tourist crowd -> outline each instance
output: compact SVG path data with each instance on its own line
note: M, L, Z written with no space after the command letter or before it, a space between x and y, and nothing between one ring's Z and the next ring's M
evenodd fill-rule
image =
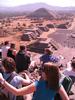
M24 45L20 45L18 52L16 49L16 45L13 43L9 43L9 41L5 41L0 47L0 67L0 98L5 98L7 97L7 100L27 100L26 94L31 94L32 93L34 95L31 95L32 99L33 100L69 100L69 93L71 90L71 88L75 81L75 57L73 57L69 63L64 67L63 64L60 63L60 57L55 56L52 51L48 48L45 48L44 53L38 58L39 62L38 64L36 58L33 65L32 64L33 60L32 59L31 53L28 52L26 46ZM65 81L67 78L69 81ZM66 83L64 82L68 82ZM67 86L65 85L67 84ZM2 99L4 100L6 99Z

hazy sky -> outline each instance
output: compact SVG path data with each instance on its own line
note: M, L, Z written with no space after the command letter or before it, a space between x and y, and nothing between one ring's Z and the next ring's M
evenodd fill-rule
M61 7L70 6L75 6L75 0L0 0L0 6L15 6L27 4L32 3L41 2L49 4L55 6L63 6Z

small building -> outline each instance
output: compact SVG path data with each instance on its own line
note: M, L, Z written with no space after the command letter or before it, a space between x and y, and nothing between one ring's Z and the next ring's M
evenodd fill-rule
M38 27L41 31L46 32L50 31L49 30L49 28L45 26L40 26Z
M59 24L61 25L57 25L56 28L65 29L67 29L67 25L63 24Z
M39 40L27 46L28 50L32 51L33 52L40 53L44 53L44 48L48 48L48 43L45 41L39 41Z
M21 36L21 40L24 41L28 41L32 40L32 38L30 34L32 33L25 33Z
M28 41L33 40L37 38L37 36L36 32L32 31L28 32L26 32L21 36L21 40L24 41Z
M54 25L52 24L47 24L46 26L49 28L54 28Z
M46 48L50 48L51 51L56 50L58 49L56 48L59 48L57 44L53 41L50 39L45 39L47 38L43 39L39 39L33 43L27 46L28 50L32 51L33 52L40 53L44 53L44 49ZM53 42L53 43L52 44L52 42Z
M36 36L37 34L37 37L41 35L42 33L42 31L38 28L30 28L32 29L28 28L23 31L25 32L33 32Z

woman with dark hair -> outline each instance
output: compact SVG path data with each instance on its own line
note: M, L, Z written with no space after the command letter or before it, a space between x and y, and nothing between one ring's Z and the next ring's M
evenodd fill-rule
M42 68L43 68L42 71L42 75L39 81L36 81L25 87L19 88L21 89L16 89L16 88L12 86L6 81L5 80L0 73L0 81L7 90L13 93L13 94L18 96L19 95L23 95L28 94L34 92L32 100L54 100L54 98L57 92L59 93L62 99L63 100L69 100L68 96L64 89L62 85L59 85L59 70L56 64L52 63L48 62L50 63L45 63Z
M30 84L30 80L27 74L25 73L24 72L25 78L25 79L21 77L21 76L16 73L16 64L14 60L15 59L13 59L9 57L6 58L2 60L2 65L4 69L3 76L6 81L10 83L9 84L13 85L14 87L19 88L23 86L21 85L29 85ZM9 92L5 89L7 88L2 88L1 90L0 88L0 93L2 93L8 97L9 97L10 100L16 100L16 96L11 93L10 94L10 90ZM8 96L8 94L9 94L9 95Z
M13 59L9 57L6 58L2 60L2 64L4 68L6 73L10 73L16 70L16 65Z

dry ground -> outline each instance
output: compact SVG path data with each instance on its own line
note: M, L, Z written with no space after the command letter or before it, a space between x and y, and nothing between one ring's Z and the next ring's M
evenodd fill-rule
M56 54L56 55L62 55L64 58L63 60L64 63L68 62L69 60L71 60L72 57L75 56L75 49L68 48L66 47L65 48L61 46L60 49L59 48L57 52L54 52L54 54ZM19 32L14 35L8 37L0 37L0 42L4 42L5 40L8 40L8 41L13 42L16 44L16 48L18 50L20 44L28 44L28 42L20 41L19 37L22 33ZM42 37L42 38L47 38L48 35L54 33L56 31L56 29L50 29L49 32L45 32L40 37ZM75 19L72 25L72 27L70 28L70 31L71 29L74 29L75 26ZM25 21L25 23L27 23L27 26L31 23L29 21ZM13 21L13 25L12 26L14 27L14 25L16 25L17 22ZM74 98L72 100L75 100L75 95L74 96L71 96L71 98ZM30 96L29 95L27 100L30 100ZM75 92L75 87L73 87L73 91ZM46 21L46 22L44 22L44 24L49 23ZM56 23L57 21L54 21L53 23ZM61 23L61 21L58 22ZM22 23L23 24L23 22ZM21 20L20 20L21 21ZM62 21L63 22L63 21ZM38 54L37 54L38 55Z

